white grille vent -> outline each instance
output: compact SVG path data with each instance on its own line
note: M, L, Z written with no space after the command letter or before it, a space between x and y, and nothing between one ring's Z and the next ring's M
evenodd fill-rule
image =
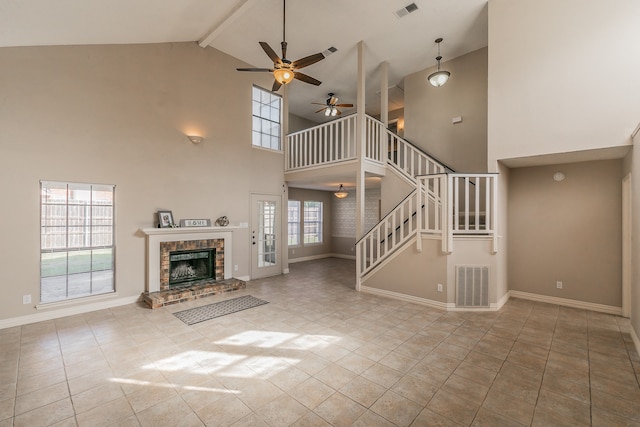
M412 3L408 5L399 10L395 11L394 14L397 18L401 18L409 14L418 10L418 6L414 3Z
M488 294L489 270L489 266L456 266L456 307L489 307Z

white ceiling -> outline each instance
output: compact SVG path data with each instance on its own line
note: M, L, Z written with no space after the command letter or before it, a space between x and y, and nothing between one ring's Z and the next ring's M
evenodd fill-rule
M380 90L379 65L383 60L389 63L390 111L403 107L402 77L434 65L437 52L436 37L444 37L441 49L446 70L446 61L487 45L487 0L414 0L418 10L400 19L392 13L410 4L413 0L290 0L287 4L286 36L288 44L288 59L293 60L334 47L339 50L323 60L306 68L304 72L322 81L322 85L318 87L295 81L289 86L289 108L292 113L317 121L326 120L310 102L324 102L329 92L336 93L342 103L356 103L357 42L365 42L366 83L366 109L369 114L379 114ZM192 41L211 46L244 61L251 66L269 68L272 64L259 45L258 41L266 41L279 54L282 37L282 0L52 0L0 0L0 47L18 46L156 43ZM356 110L345 109L345 114Z

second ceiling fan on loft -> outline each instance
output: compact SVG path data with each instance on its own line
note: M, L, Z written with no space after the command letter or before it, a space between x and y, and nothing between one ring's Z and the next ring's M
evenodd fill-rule
M286 58L287 51L286 32L286 0L283 0L283 41L281 42L282 58L279 57L267 42L259 41L260 45L267 55L274 63L273 68L237 68L237 71L262 72L272 72L275 80L271 91L278 91L282 85L284 85L295 79L318 86L322 83L318 80L297 70L313 64L325 58L324 53L318 53L304 57L295 61L291 61Z
M315 112L318 113L324 111L325 116L332 117L343 113L337 108L350 108L354 105L349 103L349 104L345 103L341 104L337 104L338 100L334 93L328 93L328 98L324 104L320 103L310 103L316 105L321 105L324 107Z

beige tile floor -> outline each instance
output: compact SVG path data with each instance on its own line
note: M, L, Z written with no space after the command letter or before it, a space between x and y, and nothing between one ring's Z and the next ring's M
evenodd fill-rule
M134 304L0 331L0 426L102 426L228 426L396 426L521 426L640 425L640 359L632 346L627 319L599 313L513 299L498 312L484 313L445 312L415 304L354 292L354 262L332 259L291 265L290 275L248 282L247 290L155 310ZM172 312L246 294L267 300L269 304L191 326L184 325Z

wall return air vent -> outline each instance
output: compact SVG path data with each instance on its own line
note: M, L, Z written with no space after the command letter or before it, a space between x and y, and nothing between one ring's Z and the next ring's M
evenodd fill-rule
M489 266L462 266L458 265L456 268L456 307L476 307L489 308L488 294L489 274Z
M414 3L412 3L408 5L399 10L395 11L394 14L397 18L401 18L405 16L418 10L418 6Z

